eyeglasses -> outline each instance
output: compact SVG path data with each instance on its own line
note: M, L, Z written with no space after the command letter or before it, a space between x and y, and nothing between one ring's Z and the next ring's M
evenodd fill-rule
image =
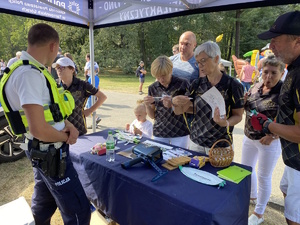
M196 62L196 64L203 66L205 66L207 62L208 59L212 57L206 57L208 58L203 58L199 61Z
M262 76L266 77L269 76L270 78L274 78L280 75L281 73L276 71L272 71L264 70L262 72Z
M55 68L58 72L58 70L62 71L67 67L63 66L60 66Z

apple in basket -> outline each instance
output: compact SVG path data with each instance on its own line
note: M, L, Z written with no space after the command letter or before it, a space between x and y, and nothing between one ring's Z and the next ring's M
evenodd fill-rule
M106 144L104 143L105 144L99 143L95 144L92 148L92 154L102 155L106 154Z

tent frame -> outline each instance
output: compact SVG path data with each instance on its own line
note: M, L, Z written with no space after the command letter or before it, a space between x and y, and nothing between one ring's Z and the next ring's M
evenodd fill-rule
M0 13L6 13L15 15L44 20L52 22L60 23L89 29L90 53L90 58L91 68L94 64L94 29L130 24L162 19L195 14L242 9L249 8L262 7L280 5L293 4L300 3L300 0L275 0L247 1L234 4L234 3L225 5L210 7L203 7L206 5L213 2L215 2L218 0L201 0L201 3L195 4L191 3L186 0L179 0L184 5L174 5L155 2L150 2L138 0L114 0L114 2L125 3L126 4L112 12L105 15L94 18L94 2L97 2L98 0L86 0L88 11L88 18L84 17L58 6L47 0L38 0L41 2L69 14L86 22L86 24L82 24L74 22L60 20L48 17L41 16L27 13L0 8ZM159 15L151 17L104 24L98 25L94 25L112 15L132 6L133 4L137 5L154 6L158 6L171 8L184 9L180 11L167 14ZM92 122L93 132L97 131L96 130L95 120L96 112L94 112ZM92 81L92 85L95 85L95 73L93 68L91 71ZM92 96L92 104L96 103L95 102L95 98L96 97ZM230 68L231 71L231 65Z

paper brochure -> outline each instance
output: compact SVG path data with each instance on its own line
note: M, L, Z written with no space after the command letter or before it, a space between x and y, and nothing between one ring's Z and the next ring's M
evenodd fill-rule
M217 88L213 86L212 88L211 88L202 95L201 98L205 100L210 106L212 110L212 119L214 115L214 111L216 107L218 107L220 111L220 116L225 116L226 114L225 106L225 102L223 97Z

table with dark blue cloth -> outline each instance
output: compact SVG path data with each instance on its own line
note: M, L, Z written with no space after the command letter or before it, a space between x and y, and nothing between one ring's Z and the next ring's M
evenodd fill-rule
M158 173L155 169L141 162L126 170L121 167L121 163L128 161L129 159L117 154L115 162L111 163L107 162L105 155L101 156L90 154L91 148L97 143L103 143L107 137L108 130L103 131L79 137L75 145L70 146L70 155L86 193L91 202L99 209L115 221L122 225L132 224L133 225L157 225L161 224L168 225L184 224L211 225L219 224L222 225L246 225L248 220L248 215L250 196L251 180L249 175L237 185L228 181L224 188L202 184L188 178L177 169L170 171L156 182L151 182L151 179ZM214 168L208 163L201 169L216 175L219 168ZM122 150L127 149L131 145L116 144ZM237 164L238 165L251 171L251 167L247 167L243 165ZM142 142L147 139L143 137ZM160 164L160 168L164 169Z

